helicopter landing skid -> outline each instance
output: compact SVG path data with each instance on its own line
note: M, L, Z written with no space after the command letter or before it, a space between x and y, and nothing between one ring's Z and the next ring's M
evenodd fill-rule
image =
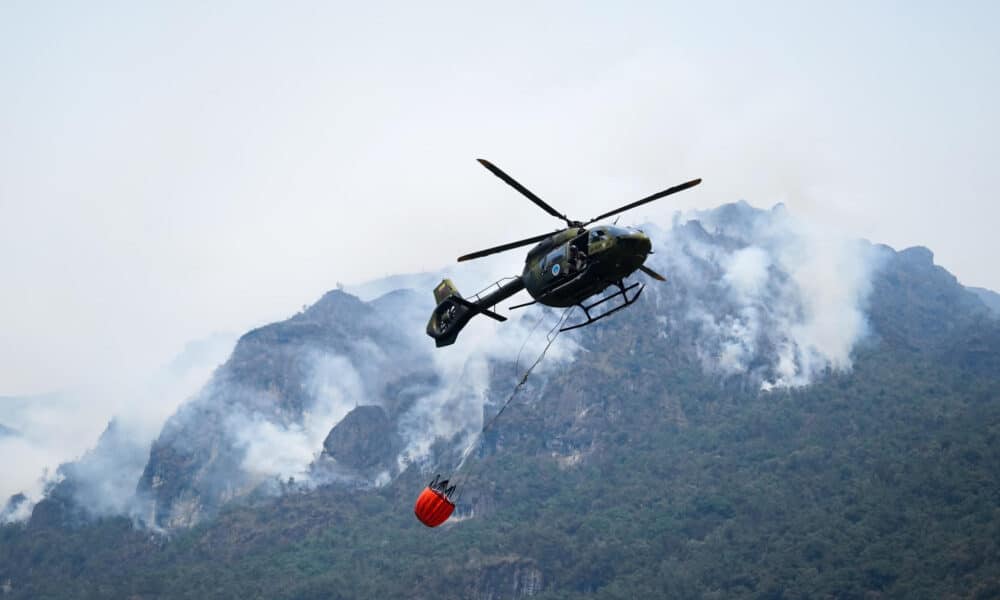
M561 328L560 332L576 329L593 323L611 315L625 308L635 302L643 290L645 286L637 282L626 287L623 281L619 280L614 285L619 289L615 293L605 297L588 305L582 303L576 304L585 312L588 321L567 327ZM623 299L624 303L594 318L589 311L601 304L619 296ZM637 287L639 288L630 299L627 292Z

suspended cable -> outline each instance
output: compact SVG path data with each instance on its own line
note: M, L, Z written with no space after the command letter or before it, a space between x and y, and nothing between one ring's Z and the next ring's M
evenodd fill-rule
M456 475L463 468L466 461L471 454L484 439L483 435L492 426L511 403L518 393L524 386L533 370L542 360L555 340L559 336L561 327L565 322L570 311L574 307L569 307L562 314L559 319L546 335L547 343L532 365L527 369L497 413L487 421L463 452L459 463L455 470ZM525 344L542 320L539 319L526 339ZM520 355L519 350L518 359Z
M563 313L558 321L549 331L547 335L547 342L542 351L530 367L526 371L508 398L497 413L484 425L480 433L485 433L501 415L512 401L516 395L526 383L528 378L536 366L540 363L555 340L559 335L561 327L564 323L569 312L574 307L569 307Z

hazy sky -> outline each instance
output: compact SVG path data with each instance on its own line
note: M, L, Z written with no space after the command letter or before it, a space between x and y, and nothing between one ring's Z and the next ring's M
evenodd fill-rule
M673 211L744 199L760 207L784 201L793 212L895 247L924 244L964 283L1000 289L997 191L1000 160L1000 4L994 2L582 3L469 3L145 2L5 2L0 11L0 395L30 393L104 381L163 363L188 341L218 330L237 331L290 315L334 286L395 273L440 268L462 253L550 230L559 225L475 163L476 156L490 158L556 207L581 219L694 177L705 178L702 186L631 214L624 222L668 221ZM493 258L517 272L520 252Z

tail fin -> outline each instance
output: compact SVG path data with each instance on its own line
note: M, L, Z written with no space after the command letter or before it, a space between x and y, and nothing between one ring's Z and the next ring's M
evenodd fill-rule
M469 302L464 300L450 279L444 279L434 290L434 295L437 305L431 316L426 329L427 334L435 340L436 346L440 347L453 344L459 332L468 322L475 313L468 306Z
M461 297L458 290L450 279L445 279L435 288L434 292L435 302L439 304L452 295Z

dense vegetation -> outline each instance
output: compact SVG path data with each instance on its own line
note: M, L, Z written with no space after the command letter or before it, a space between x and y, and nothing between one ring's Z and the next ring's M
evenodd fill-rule
M330 488L230 506L216 521L166 538L133 529L127 521L114 519L75 529L9 526L0 530L0 584L10 579L10 597L281 598L512 597L511 572L537 569L544 585L539 598L717 597L722 598L950 598L994 598L1000 596L1000 390L995 373L950 367L916 353L891 352L864 350L850 375L835 375L802 390L761 394L737 389L683 370L672 375L667 390L682 405L683 419L637 395L622 395L626 408L616 426L604 429L589 444L602 449L575 466L562 467L527 436L478 462L466 487L495 499L489 513L429 531L413 520L411 503L425 476L410 472L381 492L353 494ZM532 418L531 406L523 405L512 427Z

